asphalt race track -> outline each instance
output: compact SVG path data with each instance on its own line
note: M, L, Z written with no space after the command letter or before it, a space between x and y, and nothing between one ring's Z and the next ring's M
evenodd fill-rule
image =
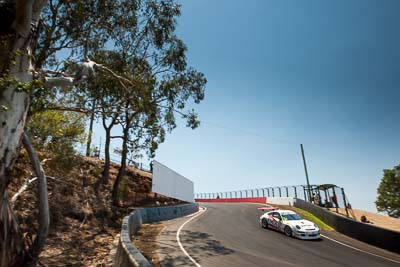
M319 241L305 241L287 237L283 234L275 231L261 228L258 220L261 213L257 208L261 204L237 203L200 203L207 208L205 212L181 227L189 218L182 218L166 222L165 227L158 242L160 246L158 253L161 259L161 266L200 266L204 267L247 266L320 266L326 267L333 266L400 266L400 255L386 252L353 240L355 247L386 257L379 257L349 248L325 238ZM179 228L181 228L179 236L181 247L176 239ZM353 245L350 238L346 244ZM384 259L389 257L395 261ZM186 249L186 255L181 248ZM189 257L193 258L192 262Z

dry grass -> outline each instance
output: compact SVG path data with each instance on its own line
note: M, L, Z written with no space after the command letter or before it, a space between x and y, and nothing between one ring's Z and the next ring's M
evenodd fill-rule
M372 224L380 227L389 229L397 231L400 231L400 219L393 218L386 215L355 209L353 209L354 214L356 218L359 222L362 215L366 216L367 220L371 222ZM347 215L344 208L339 208L339 213L343 215ZM336 212L336 208L331 208L330 210L334 212Z

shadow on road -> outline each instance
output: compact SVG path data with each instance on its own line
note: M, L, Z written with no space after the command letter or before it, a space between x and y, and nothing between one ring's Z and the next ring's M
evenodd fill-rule
M206 233L187 230L180 231L180 240L184 248L195 261L201 264L202 258L208 257L206 258L217 256L233 254L235 251L226 247L219 241L214 239L213 236ZM160 266L195 266L187 256L180 256L182 252L175 239L171 241L171 237L176 238L176 231L167 231L162 234L169 237L169 240L159 240L159 246L160 248L159 253L161 257Z

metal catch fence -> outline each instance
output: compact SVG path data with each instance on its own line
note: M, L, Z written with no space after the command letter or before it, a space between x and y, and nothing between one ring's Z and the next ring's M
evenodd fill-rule
M326 208L345 208L349 207L349 203L347 199L343 188L337 186L332 184L325 184L321 185L310 185L310 188L306 185L281 186L249 189L221 192L199 193L194 194L196 199L232 198L266 197L292 197L304 200Z

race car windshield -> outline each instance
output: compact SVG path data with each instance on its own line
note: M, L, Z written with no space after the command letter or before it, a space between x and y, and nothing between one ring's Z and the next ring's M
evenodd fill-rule
M282 214L283 220L302 220L301 216L297 214Z

